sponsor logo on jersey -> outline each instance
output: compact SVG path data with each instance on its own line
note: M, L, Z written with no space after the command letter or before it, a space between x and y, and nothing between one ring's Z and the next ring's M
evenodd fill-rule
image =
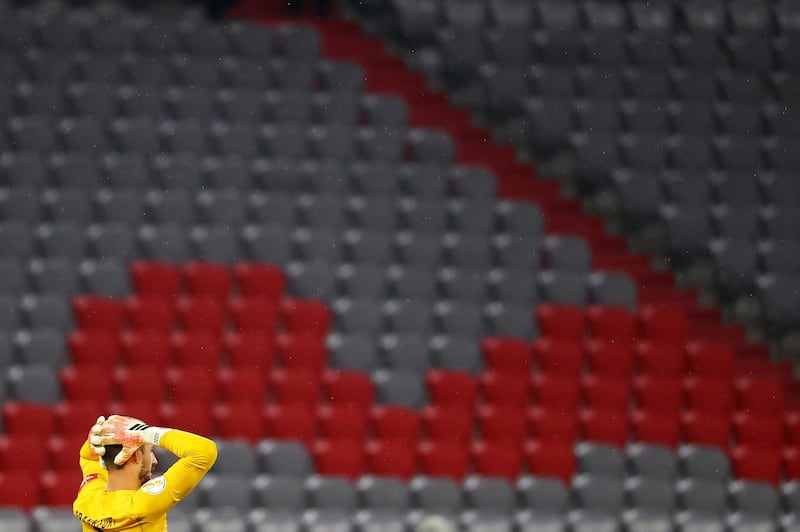
M165 490L166 486L166 480L163 476L154 478L142 485L141 489L146 493L153 495L157 495L161 493Z

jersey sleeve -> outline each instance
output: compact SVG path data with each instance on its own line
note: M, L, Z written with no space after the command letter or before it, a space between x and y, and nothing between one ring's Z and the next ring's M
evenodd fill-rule
M161 477L153 478L142 486L136 494L134 499L135 512L145 518L150 517L158 518L190 493L215 463L217 455L216 445L212 440L187 432L173 429L163 435L159 443L160 447L180 457Z
M79 451L79 463L83 477L82 489L89 481L93 481L93 486L101 485L104 491L108 480L108 472L100 465L99 458L91 448L87 438L84 442Z

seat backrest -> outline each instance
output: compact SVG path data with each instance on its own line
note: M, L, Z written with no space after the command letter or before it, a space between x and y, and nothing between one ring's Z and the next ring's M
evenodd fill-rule
M347 480L343 478L315 476L310 476L305 483L305 489L308 497L309 507L323 510L336 510L346 512L352 511L356 509L358 505L358 500L356 491L353 485Z

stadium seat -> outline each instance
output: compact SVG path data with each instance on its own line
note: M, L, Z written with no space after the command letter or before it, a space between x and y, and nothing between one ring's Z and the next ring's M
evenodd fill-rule
M155 330L146 330L141 332L134 331L123 333L121 337L122 345L122 359L127 367L154 367L164 369L172 363L173 352L168 333Z
M158 412L158 423L164 426L172 427L200 434L215 434L213 412L209 405L209 401L196 399L196 395L188 400L179 402L173 401L163 402L159 405Z
M367 434L367 418L364 409L354 405L333 403L335 404L324 404L317 406L315 414L317 426L321 437L332 440L345 439L356 441L363 441Z
M178 324L183 328L187 330L208 330L217 334L221 333L225 325L226 320L225 309L218 301L211 297L205 296L189 296L180 298L176 302L177 320Z
M316 405L319 401L321 397L321 378L317 373L302 368L300 369L277 369L271 372L269 380L269 388L279 404L289 404L298 403L306 405L310 407Z
M596 409L587 408L580 411L579 416L579 420L580 432L585 440L624 447L628 439L628 418L627 411Z
M580 399L579 379L575 376L564 374L564 375L557 373L534 373L531 378L532 384L532 395L537 404L547 407L560 407L566 409L574 409L578 406Z
M245 332L260 331L271 334L276 330L278 322L278 310L275 304L263 296L251 296L249 297L239 297L229 300L228 305L228 310L232 323L236 330Z
M730 420L726 417L721 417L716 413L708 413L692 411L685 411L681 417L681 422L683 438L684 442L700 445L717 446L715 447L727 448L730 442L731 434Z
M414 448L408 446L407 442L400 440L388 440L374 439L365 444L365 451L367 467L371 474L378 476L397 477L406 480L410 479L416 472L416 454Z
M135 295L128 298L124 301L125 316L128 323L132 329L139 331L155 330L164 331L170 331L174 327L176 316L176 312L174 302L169 298L157 296L141 296Z
M264 332L234 332L225 334L222 338L222 346L227 363L232 367L244 370L248 368L268 368L272 366L276 351L275 340L273 336Z
M578 433L578 423L577 414L574 409L564 409L557 407L551 407L538 406L528 408L526 415L528 426L528 435L535 439L546 441L560 441L570 443L576 440Z
M731 380L726 379L689 377L684 380L684 391L688 408L699 412L716 412L728 415L733 407L733 385Z
M425 476L432 477L447 477L460 482L466 475L469 470L469 455L467 445L456 441L448 440L440 441L419 441L416 450L420 469Z
M137 261L131 267L131 274L136 293L140 295L147 295L169 297L174 297L180 294L182 289L182 279L178 269L168 264L150 261Z
M36 474L28 471L4 471L0 476L0 495L7 505L25 510L30 510L40 502L40 493L38 480Z
M265 376L245 367L232 366L219 369L216 373L218 396L221 401L234 403L242 401L247 402L252 402L256 404L261 404L265 402L267 397L267 380Z
M683 383L678 379L670 378L666 377L662 378L646 375L642 375L634 379L633 391L636 404L639 409L656 412L675 413L681 408L683 400Z
M47 467L47 461L46 448L45 444L41 442L38 436L32 433L23 433L19 434L7 434L0 437L0 459L4 472L19 471L25 471L37 475L44 471Z
M219 300L223 300L227 298L229 294L231 286L231 280L229 272L225 266L213 263L193 262L189 262L182 266L181 271L188 294L195 297L200 296L209 296Z
M372 383L366 375L360 372L339 370L326 370L322 377L323 396L330 402L334 404L349 404L365 412L370 404L373 402L374 392Z
M106 404L112 399L112 381L108 378L111 371L111 367L96 365L88 365L86 366L67 366L60 369L58 375L64 399L68 401L95 401L100 404ZM86 383L94 383L87 387ZM8 431L8 425L4 425Z
M584 343L584 351L588 366L591 372L597 375L608 375L622 377L629 377L632 373L634 354L631 345L625 344L625 340L619 341L611 339L592 338Z
M252 403L217 403L212 410L212 415L217 434L222 438L231 439L240 438L254 443L266 437L266 429L262 409Z
M111 298L104 297L82 296L72 299L72 310L75 316L75 320L78 326L81 330L86 331L97 329L103 329L111 332L115 332L120 330L122 326L124 317L122 307L120 303Z
M577 308L572 306L551 304L541 304L536 307L535 313L535 317L539 324L539 329L542 335L546 337L560 338L570 340L582 339L584 337L586 328L585 318L582 312Z
M277 338L277 357L283 367L290 369L304 369L315 372L322 370L325 365L327 357L327 350L323 338L319 336L300 333L295 334L287 333L282 333Z
M219 336L206 329L176 332L169 337L172 350L172 362L179 367L186 368L194 367L215 368L220 364L222 351Z
M314 300L292 299L286 299L281 302L280 311L281 318L287 331L291 333L300 333L318 335L324 335L330 331L332 323L332 318L328 309L323 303Z
M239 292L244 296L260 296L264 297L270 301L276 303L283 297L285 289L286 281L283 272L276 267L268 264L242 262L233 265L232 272L234 283L238 288Z
M516 447L520 447L526 436L526 425L525 412L523 408L514 406L496 405L487 404L479 406L476 410L476 420L482 439L488 442L505 441Z
M359 477L365 472L366 458L362 443L349 440L333 440L317 439L313 444L311 450L314 460L316 472L323 475L348 478L353 480Z
M473 414L472 409L468 410L457 406L435 405L430 405L422 409L420 416L423 433L431 440L440 441L445 440L466 443L471 439L472 431Z
M216 374L207 367L196 365L181 365L181 366L169 368L164 375L166 394L165 399L174 404L180 404L184 402L200 402L210 405L216 397Z
M486 371L479 376L478 383L483 402L494 405L501 405L521 408L528 404L529 397L529 389L530 383L527 375L523 374L502 373L498 371Z
M370 408L368 415L368 426L372 434L379 439L388 440L400 440L412 443L418 441L421 431L419 415L413 410L408 408L379 405L375 405Z
M571 484L573 474L576 469L576 460L571 443L555 442L550 442L539 440L531 440L525 443L524 456L530 474L543 477L553 477L567 485Z
M583 358L583 352L581 344L572 339L560 338L542 337L535 341L533 346L534 357L541 372L556 374L563 374L569 376L577 376L582 372L584 363Z

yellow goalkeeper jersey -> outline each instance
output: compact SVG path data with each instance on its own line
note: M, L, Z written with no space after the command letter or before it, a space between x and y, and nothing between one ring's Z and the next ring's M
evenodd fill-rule
M86 440L80 451L80 466L84 477L73 505L73 513L81 521L83 532L110 531L167 532L167 511L189 494L213 465L218 455L214 441L191 433L173 429L165 433L160 439L159 446L180 458L161 476L152 478L137 490L122 490L106 492L108 472L100 466L98 459Z

